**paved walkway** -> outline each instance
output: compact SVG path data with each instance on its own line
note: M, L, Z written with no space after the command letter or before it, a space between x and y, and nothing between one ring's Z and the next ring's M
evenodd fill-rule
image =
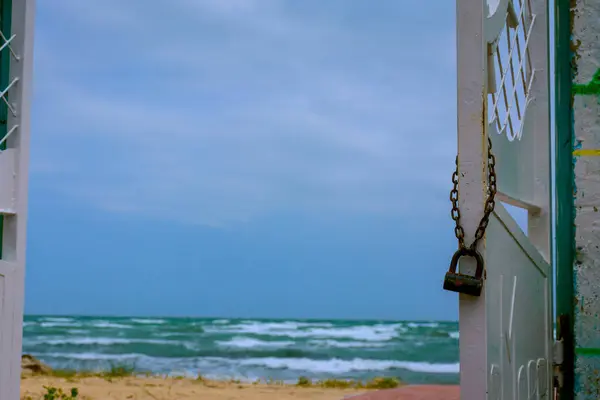
M347 398L344 400L459 400L459 386L449 385L415 385L413 386L408 386L396 389L384 390Z

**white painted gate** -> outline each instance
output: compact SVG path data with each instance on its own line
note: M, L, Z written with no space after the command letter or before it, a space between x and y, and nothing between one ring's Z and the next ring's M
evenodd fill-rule
M457 0L459 203L467 246L473 241L475 231L483 213L487 189L487 135L492 139L498 186L497 202L484 238L478 248L485 260L485 283L481 298L460 294L460 326L461 400L551 399L552 390L552 332L551 203L548 26L548 0ZM528 213L528 232L524 233L499 200L526 209ZM463 259L460 266L463 272L474 273L473 260Z
M23 305L24 299L24 277L26 238L27 193L29 153L30 113L30 97L32 81L33 35L35 0L0 0L0 97L0 221L1 227L0 282L0 400L19 400L21 366Z

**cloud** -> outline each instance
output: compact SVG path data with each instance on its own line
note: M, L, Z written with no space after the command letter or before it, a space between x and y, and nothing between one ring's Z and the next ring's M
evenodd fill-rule
M399 2L382 1L381 7L366 7L366 2L302 2L267 0L181 0L146 2L56 0L39 4L36 54L32 174L46 180L52 177L54 196L66 196L104 210L152 215L195 223L219 225L244 221L279 212L334 212L398 216L431 206L444 212L455 147L455 108L452 16L444 16L443 9L414 3L410 14Z

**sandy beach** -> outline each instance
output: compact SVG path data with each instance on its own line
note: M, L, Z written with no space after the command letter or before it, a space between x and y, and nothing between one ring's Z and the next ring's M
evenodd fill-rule
M311 399L320 400L339 400L352 398L358 400L458 400L458 385L405 385L394 378L375 378L366 382L329 379L318 381L302 378L295 384L286 384L281 381L269 380L259 380L252 383L242 382L238 380L220 381L209 380L203 377L193 378L178 376L135 375L131 370L116 367L108 371L100 372L79 372L64 370L55 370L30 355L24 354L22 358L21 400L40 400L49 398L53 400L98 400L102 399L167 400L193 399L214 400L261 400Z
M21 400L30 399L35 400L42 399L46 390L43 386L60 388L68 392L74 387L78 389L79 393L78 399L89 400L119 400L123 399L144 400L176 400L191 399L214 400L275 400L298 399L327 400L338 400L365 392L365 390L349 389L306 388L289 385L241 384L233 382L201 382L193 379L132 377L109 379L98 377L68 379L45 376L33 376L22 379L21 394Z
M21 400L42 400L49 387L61 389L68 394L72 388L77 388L78 392L76 399L87 400L172 400L191 399L214 400L289 400L293 399L332 400L354 399L359 400L459 400L458 386L452 385L407 386L387 390L347 389L308 387L301 387L293 385L261 384L243 384L232 382L199 381L194 379L146 377L133 377L108 379L100 377L80 378L61 378L49 376L32 376L23 378L21 388Z
M68 379L48 376L23 377L21 389L21 400L42 400L49 386L69 393L73 387L78 389L77 399L86 400L180 400L185 399L220 400L285 400L289 399L338 400L353 398L358 395L357 400L459 400L458 386L409 386L388 390L345 389L310 387L300 387L293 385L259 384L241 384L233 382L216 382L212 381L202 382L194 379L143 377L114 378L110 379L98 377Z

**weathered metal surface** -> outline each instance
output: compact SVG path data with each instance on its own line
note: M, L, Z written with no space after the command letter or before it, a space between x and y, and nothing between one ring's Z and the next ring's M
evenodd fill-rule
M0 165L4 170L0 175L0 191L8 192L0 196L3 215L1 219L0 256L0 400L18 400L21 370L22 326L24 295L24 280L26 236L28 184L30 113L30 101L33 67L33 36L35 0L0 0L0 93L0 149L4 158Z
M491 220L488 231L488 242L486 246L487 293L488 301L486 309L488 315L487 328L488 333L487 338L489 371L488 400L548 399L551 391L551 372L552 348L551 286L552 270L539 251L530 241L510 217L504 207L500 205Z
M555 118L555 163L556 201L555 205L556 215L555 223L556 259L556 296L557 338L563 341L563 351L562 364L557 370L561 375L559 380L562 384L559 394L561 399L572 399L574 391L573 387L574 373L573 354L574 350L573 329L573 290L574 218L573 196L574 188L573 161L573 144L572 101L571 90L572 86L571 67L572 58L571 43L571 25L572 15L571 11L572 3L568 1L556 1L554 5L555 9L554 18L554 48L555 62L554 66L555 98L554 114Z
M443 287L443 289L473 296L480 296L483 286L483 281L484 261L482 256L477 250L464 247L462 247L456 251L452 258L449 270L446 274ZM474 276L462 274L457 271L458 263L462 257L473 257L476 261L476 271Z
M486 208L485 199L492 190L492 180L487 175L490 158L487 153L489 137L493 146L498 174L498 194L503 201L526 210L528 216L527 233L523 232L502 204L497 203L483 241L476 246L484 260L484 284L480 297L459 295L461 385L462 400L549 398L551 390L552 337L551 208L548 27L548 2L544 0L466 0L457 2L458 80L458 198L465 243L471 243L476 234L478 224ZM477 263L470 257L462 257L459 271L474 275Z
M571 47L573 134L574 197L575 217L574 295L575 376L575 398L581 400L600 399L600 147L600 0L574 0L571 4Z

